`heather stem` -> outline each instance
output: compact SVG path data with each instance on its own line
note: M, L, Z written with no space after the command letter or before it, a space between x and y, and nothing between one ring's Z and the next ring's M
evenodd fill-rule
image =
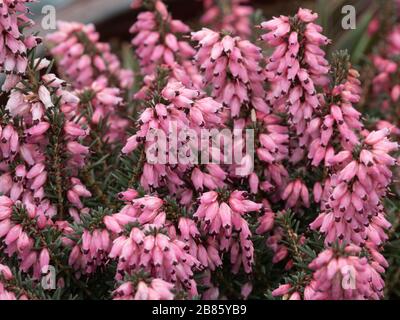
M94 177L92 172L86 169L84 170L83 171L83 177L88 187L94 190L96 196L106 207L114 209L117 207L111 203L106 195L102 190L98 183L96 181Z
M142 173L142 169L146 161L146 157L144 149L141 152L140 157L138 161L137 168L133 173L131 179L129 180L128 187L134 187L136 182L137 182L140 177L141 173Z

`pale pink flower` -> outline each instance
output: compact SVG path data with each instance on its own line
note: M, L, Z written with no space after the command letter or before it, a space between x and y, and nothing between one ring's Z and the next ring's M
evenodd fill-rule
M304 292L304 299L309 300L377 300L383 297L384 282L381 275L382 270L369 261L366 257L359 257L361 249L353 245L349 245L344 249L344 253L339 254L332 249L327 249L318 255L318 256L309 266L314 272L312 281L306 288Z
M125 282L116 289L113 293L113 300L118 300L173 300L175 296L173 292L174 285L159 278L155 278L151 280L143 280L138 283L136 288L131 282Z
M265 92L263 86L263 82L265 78L265 74L260 65L262 58L261 49L254 45L250 41L228 35L224 35L206 28L192 34L192 40L198 42L199 49L195 57L196 62L204 76L204 83L211 86L213 90L212 93L216 100L222 103L229 111L231 117L236 118L241 117L241 109L251 107L263 113L268 114L270 110L269 106L264 102L265 98Z

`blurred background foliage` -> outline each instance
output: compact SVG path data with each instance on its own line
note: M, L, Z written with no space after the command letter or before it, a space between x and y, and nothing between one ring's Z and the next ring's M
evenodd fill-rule
M332 40L332 44L329 48L330 53L342 49L347 49L352 58L353 64L360 64L365 54L373 46L373 40L367 33L368 26L372 18L379 14L383 15L386 19L390 19L392 9L388 0L259 0L251 0L253 6L258 9L255 17L255 21L281 14L294 14L299 6L310 8L319 13L319 23L323 26L325 34ZM135 13L129 8L130 0L43 0L33 5L32 9L39 23L41 17L41 8L49 3L57 8L57 19L64 20L69 20L73 18L77 21L88 23L92 22L96 24L104 40L110 40L129 41L130 37L128 30L135 17ZM202 0L166 0L174 17L184 20L196 29L198 19L202 13ZM343 30L341 22L343 17L342 8L346 5L351 5L356 8L357 20L356 30ZM43 32L40 28L40 22L37 29Z

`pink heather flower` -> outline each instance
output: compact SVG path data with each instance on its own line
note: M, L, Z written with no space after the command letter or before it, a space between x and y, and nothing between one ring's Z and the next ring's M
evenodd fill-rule
M233 264L233 272L237 273L242 264L246 273L250 273L252 269L254 248L251 239L252 235L247 221L242 217L250 212L259 211L263 205L254 202L247 199L245 193L240 191L233 191L230 195L226 202L218 202L219 195L214 190L203 194L200 198L200 204L194 216L201 224L200 229L201 231L217 237L219 243L217 247L218 251L225 252L230 252L231 263Z
M360 99L361 90L360 83L358 79L359 75L357 71L353 69L349 69L348 76L345 82L334 87L332 91L332 95L338 98L338 103L323 107L327 109L325 117L315 117L310 121L307 132L313 139L309 147L309 152L308 156L312 161L312 165L317 166L322 162L328 167L331 165L330 161L335 152L332 141L339 139L343 150L351 150L360 142L357 134L363 129L363 125L360 120L361 116L360 112L353 107L353 104L357 103Z
M235 35L245 38L249 37L252 33L251 20L251 16L254 12L254 9L247 4L251 1L249 0L203 0L205 12L201 18L201 23L208 26L214 30L221 31L227 31Z
M258 138L260 143L260 147L257 151L257 154L260 160L269 164L273 164L287 159L289 151L288 148L289 141L288 128L282 124L282 120L278 116L274 115L266 115L261 118L264 132L260 134Z
M34 221L34 219L38 219L37 228L36 232L38 232L48 223L46 220L42 226L39 220L47 219L43 216L40 216L40 208L36 209L33 203L27 203L24 211L20 202L16 202L5 196L0 196L0 237L3 241L5 246L4 253L10 257L16 254L20 260L20 269L24 272L32 271L34 277L39 278L42 273L49 264L50 257L47 249L45 247L40 251L34 250L34 239L27 234L28 230L26 230L22 223L26 223L26 221ZM15 222L15 220L21 221L21 223ZM14 208L17 213L14 213Z
M89 86L102 75L111 81L108 85L119 88L122 90L128 90L132 87L133 81L133 73L129 70L122 68L118 57L111 52L110 45L99 41L100 35L96 32L94 24L85 25L77 22L71 22L57 21L58 31L48 35L46 38L51 47L50 53L58 60L58 67L61 74L65 75L74 88L79 89Z
M14 280L14 276L12 272L8 266L1 264L0 265L0 300L24 300L28 299L25 294L22 294L16 290L15 291L17 292L13 292L14 287L10 284L10 286L8 282L11 282Z
M203 273L201 278L198 280L199 284L203 286L205 289L201 297L204 300L215 300L221 299L225 298L221 295L220 296L220 291L218 285L215 285L212 280L212 273L211 271L206 269Z
M114 143L124 138L126 134L126 130L130 122L119 114L124 110L121 106L124 104L121 90L116 87L108 87L108 81L106 77L101 76L89 86L79 91L79 95L83 97L87 95L91 96L90 104L93 109L93 113L91 116L90 120L93 125L98 125L105 120L107 127L107 131L103 138L107 143Z
M51 53L58 61L59 72L68 78L80 96L84 97L84 102L89 98L93 111L92 117L88 121L92 124L97 125L106 118L107 133L103 136L105 142L113 143L124 138L129 121L120 115L124 111L120 107L123 103L123 92L130 90L133 84L133 72L122 68L118 57L112 53L109 44L105 43L99 42L99 35L96 31L94 25L85 25L77 23L58 22L58 31L47 36L47 40L52 45ZM93 49L97 53L92 55Z
M211 235L207 235L205 230L200 231L197 222L194 220L189 218L181 217L178 224L178 232L179 230L178 238L185 243L185 247L190 254L198 259L200 263L200 269L214 271L221 266L222 263L221 258L218 252L218 243L213 239ZM199 241L203 235L205 241Z
M188 42L181 39L180 35L189 33L190 28L180 20L176 20L172 18L165 5L161 0L155 0L145 7L151 11L146 11L139 14L136 21L131 28L130 32L135 35L131 42L139 59L143 75L152 75L156 70L156 66L166 64L170 69L174 78L189 87L201 88L202 84L197 70L190 60L194 56L195 51ZM143 4L139 4L134 6L135 8Z
M375 35L379 30L381 26L380 27L380 22L378 18L373 18L368 25L368 34L371 36Z
M397 161L389 154L398 149L398 144L388 140L389 130L383 129L379 131L372 131L364 140L362 144L357 146L356 155L348 151L341 151L331 159L330 163L337 168L336 174L326 180L322 196L321 213L311 225L312 230L318 230L326 235L325 243L329 245L338 239L347 243L362 244L368 239L373 243L378 246L388 239L384 231L391 226L385 218L384 207L381 200L386 194L386 190L391 181L392 174L390 169Z
M80 245L77 244L73 247L69 257L69 261L68 262L75 270L80 271L85 274L90 274L95 272L97 267L104 265L108 259L108 255L111 249L112 243L108 230L95 229L93 232L87 231L89 230L84 230L81 238Z
M396 23L383 40L381 44L381 50L375 54L371 56L371 61L375 69L375 74L373 79L371 88L372 92L372 101L371 105L378 103L380 106L381 114L387 121L392 122L395 126L399 125L397 113L392 111L398 109L397 105L400 95L400 87L397 80L398 76L398 66L399 64L396 58L400 51L400 27Z
M388 129L392 135L399 136L400 134L400 128L389 122L385 120L379 120L376 124L376 128L377 130Z
M175 296L173 292L174 285L159 278L155 278L150 281L139 281L136 288L132 282L125 282L116 289L113 293L114 300L173 300Z
M146 195L145 197L132 199L127 201L127 203L120 212L112 216L108 219L112 219L118 223L122 227L126 224L137 221L141 224L156 224L161 227L165 221L165 212L162 211L163 201L157 197L153 196ZM112 224L114 222L108 221Z
M9 280L13 279L13 275L9 267L4 265L0 264L0 273L3 279L4 278L5 280Z
M258 178L258 189L270 193L272 201L279 201L288 183L288 174L287 170L283 164L289 157L289 129L285 124L282 118L275 114L266 115L259 113L257 113L258 120L260 124L260 133L258 137L259 146L256 150L257 161L260 161L263 169Z
M320 110L321 105L318 94L318 88L325 87L328 83L327 74L329 70L329 65L325 58L325 53L320 47L329 43L328 39L321 34L322 28L314 23L318 16L307 9L299 9L297 14L292 18L281 16L261 24L262 29L269 31L261 38L276 49L268 60L267 69L267 78L271 85L271 89L267 96L267 103L280 112L287 110L290 116L290 124L294 127L299 140L293 151L292 161L297 162L301 158L302 150L297 148L302 148L310 142L310 137L307 131L308 123L312 118L316 111Z
M60 103L60 107L65 117L65 135L61 137L67 145L68 163L70 171L73 173L84 165L84 160L88 152L87 148L80 144L77 140L86 136L87 131L82 129L82 124L76 122L76 115L79 99L63 89L62 82L53 77L57 81L47 84L48 77L42 76L42 85L38 88L38 92L32 92L22 83L17 83L17 89L11 91L6 107L12 117L20 117L24 120L21 128L14 128L13 121L0 129L1 139L1 152L3 161L8 165L14 161L22 160L23 164L17 167L14 173L13 182L6 182L4 194L10 196L14 201L31 198L31 202L45 201L44 187L47 180L47 173L44 165L45 157L46 136L51 126L50 120L45 115L46 109L52 108L56 96ZM45 60L37 65L35 72L40 73L48 66L49 62ZM4 177L9 177L9 168L5 168ZM46 204L46 210L55 210L51 205ZM18 129L23 131L23 136L19 136ZM71 125L75 128L75 132L71 129ZM79 137L76 132L80 132Z
M290 284L284 284L282 285L281 285L272 292L272 296L276 297L277 296L283 296L287 294L290 290L291 288Z
M33 246L45 228L50 228L54 226L53 217L61 218L62 213L59 206L49 200L46 189L49 183L49 169L54 170L48 163L46 147L49 143L49 139L57 134L58 144L66 147L62 150L65 161L61 164L67 174L63 182L71 185L65 200L65 204L71 212L76 209L85 210L79 198L92 196L80 180L74 177L84 165L88 150L80 141L89 133L77 112L79 99L64 89L64 82L51 74L43 74L45 69L49 66L49 60L35 60L33 72L39 83L35 88L27 83L20 82L10 93L6 108L10 115L9 122L6 126L0 126L0 158L2 162L0 169L0 174L2 182L3 204L0 217L0 236L5 242L4 253L9 256L17 256L20 262L19 267L21 271L31 273L35 279L40 278L41 274L47 272L51 257L51 252L45 247L45 243L41 243L41 250ZM55 124L47 112L55 109L55 101L57 101L59 110L63 115L64 125L55 132ZM76 211L77 221L80 215ZM13 167L12 163L19 164Z
M297 206L301 204L302 205L307 208L311 207L310 206L310 199L309 192L307 186L300 180L302 179L298 179L289 183L288 184L282 194L281 198L286 201L286 207L288 208L292 208Z
M392 90L397 91L395 84L392 82L392 78L395 74L397 70L397 66L396 62L392 61L390 57L386 58L377 55L372 57L372 61L376 69L376 74L373 80L373 89L374 93L379 95L383 91L388 93L392 98L395 103L396 101L397 95L395 91L392 96Z
M400 30L400 26L396 25L391 31L388 36L387 38L388 44L388 53L391 55L395 55L399 54L400 50L400 42L399 38Z
M125 154L129 154L143 144L145 148L147 160L144 166L140 182L142 187L147 190L167 186L171 193L178 193L186 187L182 177L191 169L191 180L195 189L200 191L204 188L213 189L224 186L226 175L220 166L212 163L204 166L205 170L200 170L199 167L189 161L185 162L179 154L164 153L165 160L154 164L149 156L155 146L161 150L168 150L176 143L181 148L191 145L201 151L205 144L199 138L197 142L185 138L189 136L185 133L189 130L196 132L200 136L201 129L205 128L209 129L218 128L221 124L221 117L220 113L221 105L211 98L206 97L205 93L198 90L189 89L176 80L170 80L160 94L167 103L158 103L144 110L138 119L141 125L136 134L128 139L122 151ZM175 130L178 141L164 141L165 145L162 145L150 137L154 129L160 130L155 135L162 133L169 138L171 130ZM177 166L171 166L172 162L176 162ZM212 151L208 151L210 155Z
M183 22L173 19L162 0L133 0L133 9L144 8L131 30L145 85L134 95L138 115L134 135L126 138L130 124L127 98L133 83L133 72L122 68L120 60L100 38L93 25L59 22L58 31L47 37L60 74L72 83L72 92L63 79L48 71L52 64L46 59L28 59L28 54L39 42L39 38L23 35L23 25L31 24L25 4L31 0L0 0L0 72L7 74L2 90L7 91L0 129L0 235L2 263L12 262L9 266L0 264L0 300L29 299L32 292L19 289L10 266L36 282L50 272L49 266L65 254L68 265L58 279L57 287L65 287L71 274L78 281L87 280L101 271L115 270L113 298L119 300L171 300L177 298L225 299L231 297L215 276L223 267L235 275L251 274L256 261L254 240L264 239L266 248L272 252L272 264L283 263L285 271L301 271L302 277L290 277L271 294L288 300L313 299L379 299L383 297L383 275L388 264L381 252L391 226L385 214L384 201L392 181L391 167L398 163L393 156L399 145L389 140L389 134L399 135L394 113L376 123L375 132L364 129L361 113L354 107L361 99L361 85L358 72L348 65L346 78L333 82L328 77L330 66L321 47L329 43L316 22L317 14L301 7L294 17L281 16L261 24L266 33L261 38L275 50L263 66L263 51L245 38L251 37L250 15L254 12L245 0L204 0L206 11L202 22L217 27L217 32L205 28L190 35L198 45L196 51L186 39L190 30ZM129 188L117 194L122 206L107 196L115 190L102 190L104 183L90 182L81 170L92 166L87 162L94 150L87 144L104 123L104 144L110 143L112 150L122 142L124 156L136 151L139 171L129 183L146 193ZM311 230L320 232L325 238L325 248L309 265L299 264L292 247L305 244L306 237L301 234L294 244L275 212L280 206L306 214L316 209L312 201L320 206L319 215L310 225ZM400 29L396 25L387 37L388 47L372 57L377 73L372 82L374 99L385 95L380 107L384 112L400 101L400 86L396 81L398 63L395 57L400 51ZM194 140L187 132L198 134L204 129L256 129L255 157L247 153L238 164L225 164L221 150L212 147L207 139ZM242 275L239 290L234 296L246 299L252 295L254 283ZM192 146L219 163L199 164L188 160ZM233 146L233 154L242 154L248 145L243 135ZM154 133L167 136L176 128L178 141L152 139ZM156 163L152 159L167 150L165 163ZM188 151L179 158L170 151L177 147ZM103 202L98 212L91 207L99 201ZM311 177L310 168L317 169L318 177ZM62 248L53 252L60 240ZM236 189L244 184L246 191Z
M243 299L247 300L247 299L251 293L253 289L253 284L250 282L248 282L242 286L241 294L242 294Z
M71 178L71 184L72 188L67 192L67 197L70 202L76 207L79 209L83 209L83 205L81 201L81 198L90 198L92 195L90 191L85 187L79 179L75 178Z
M353 245L348 245L344 250L344 254L339 254L332 249L327 249L318 255L316 259L310 263L309 268L313 270L313 279L309 285L304 289L304 299L309 300L377 300L383 297L384 282L381 275L385 270L369 260L365 257L359 257L361 248Z
M184 289L192 296L197 296L197 289L195 281L193 279L194 271L200 269L200 263L195 256L192 255L183 241L179 240L176 236L176 231L167 227L169 225L164 207L164 203L160 198L149 196L133 199L127 203L125 207L118 213L111 216L105 217L104 222L109 230L116 235L113 242L109 257L118 261L116 279L121 279L124 274L130 274L136 271L144 270L155 277L174 284L178 288ZM163 233L164 229L168 233Z
M239 38L228 35L224 36L207 28L204 28L200 31L192 33L192 40L198 42L199 49L195 57L196 62L204 76L204 81L205 85L210 85L213 89L212 94L218 102L221 102L229 110L231 117L236 118L240 117L242 108L250 106L263 113L267 114L271 111L264 101L265 97L265 92L263 86L263 82L265 78L264 72L260 65L262 58L261 49L250 42Z
M18 82L19 77L25 73L28 63L27 55L29 50L37 46L40 41L40 39L34 36L23 36L23 28L33 24L33 21L29 17L29 12L26 4L33 1L29 0L7 0L2 1L0 10L3 18L0 21L1 36L0 39L0 72L8 74L6 81L3 86L3 90L8 91Z
M263 215L258 219L259 225L257 229L256 228L256 233L260 235L265 233L273 229L274 225L275 214L271 210L269 207L268 209L266 209Z
M281 200L280 196L283 192L286 186L288 173L283 165L284 161L288 159L289 153L289 131L283 120L279 115L273 114L266 114L257 111L255 114L252 114L251 119L246 120L242 118L234 121L234 125L235 129L243 129L252 128L256 125L258 136L256 154L256 158L254 160L246 148L247 139L243 136L241 140L235 139L233 154L245 155L239 165L235 164L231 165L230 172L230 176L239 178L248 177L250 192L256 194L261 190L269 193L273 202Z
M288 249L282 242L283 236L284 233L282 228L278 227L277 227L272 230L272 234L267 238L266 242L266 246L273 251L273 256L272 263L276 264L284 260L288 257L289 254Z

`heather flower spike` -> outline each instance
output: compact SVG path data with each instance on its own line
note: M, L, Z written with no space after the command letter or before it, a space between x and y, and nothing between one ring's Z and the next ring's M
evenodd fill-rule
M265 102L265 93L263 85L265 74L260 64L262 59L261 49L247 40L227 34L220 33L203 27L202 30L192 33L192 39L198 43L199 49L195 56L195 61L204 76L204 84L212 87L212 94L216 100L224 105L232 118L239 118L244 107L248 108L249 106L262 113L267 114L270 112L270 108Z
M330 43L322 33L322 28L314 22L319 16L307 9L300 9L294 17L281 16L261 24L261 28L268 32L261 37L267 44L275 48L273 53L268 59L267 70L267 78L271 85L271 89L267 96L267 103L275 109L281 112L288 112L290 124L294 129L298 140L293 147L292 161L296 162L300 160L303 148L312 142L308 129L313 115L321 109L321 103L319 95L319 88L324 88L328 83L329 64L325 57L325 53L321 47Z
M151 0L144 3L133 1L133 8L139 8L143 6L149 11L139 13L137 20L132 26L130 32L135 35L131 42L135 49L135 51L140 63L143 75L152 75L156 70L156 66L164 64L170 68L175 79L188 87L201 88L202 84L201 78L196 67L190 62L195 53L194 49L189 42L184 39L183 35L188 34L190 30L189 26L179 20L173 19L166 6L161 0Z

